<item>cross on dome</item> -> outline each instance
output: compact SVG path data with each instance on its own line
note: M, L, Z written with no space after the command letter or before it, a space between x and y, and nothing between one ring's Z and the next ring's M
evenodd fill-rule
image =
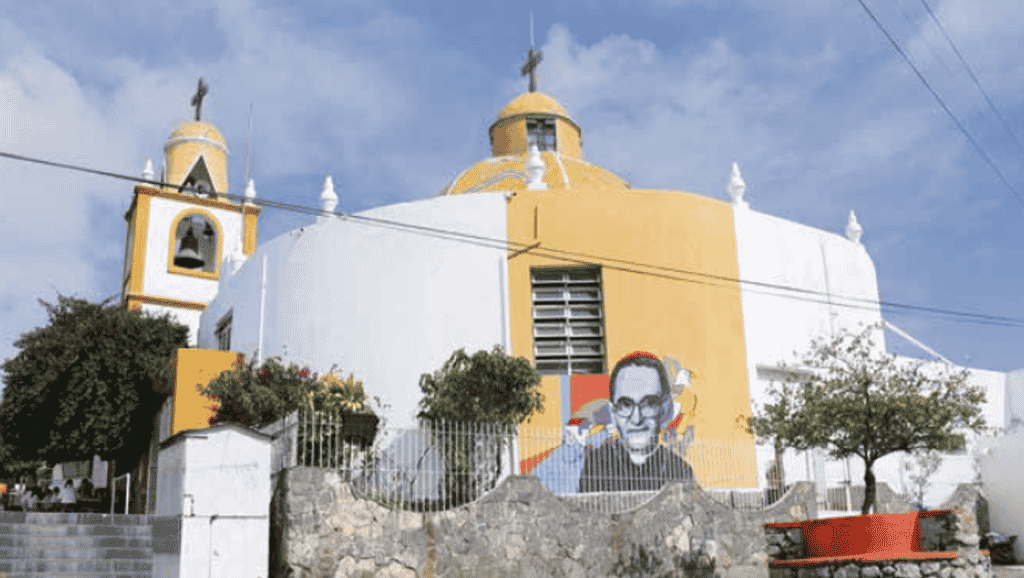
M527 61L523 66L521 70L521 76L529 75L529 92L536 92L536 68L542 59L542 52L531 47L528 53L528 57Z

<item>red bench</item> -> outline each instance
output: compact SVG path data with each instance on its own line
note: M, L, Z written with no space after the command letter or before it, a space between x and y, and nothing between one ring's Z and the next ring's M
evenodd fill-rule
M952 512L945 510L900 514L876 514L795 522L765 524L766 528L800 528L806 554L806 558L770 561L769 566L773 568L785 568L814 566L838 562L856 560L870 561L889 560L951 559L957 557L957 551L922 551L920 518L944 516Z

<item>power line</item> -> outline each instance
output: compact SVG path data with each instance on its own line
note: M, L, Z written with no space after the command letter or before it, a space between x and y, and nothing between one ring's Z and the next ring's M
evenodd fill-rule
M1018 139L983 87L978 79L946 31L944 27L925 0L920 0L922 4L956 55L964 69L966 70L974 84L981 93L990 108L999 120L1003 127L1017 145L1021 152L1024 152L1024 146Z
M866 5L863 0L857 0L862 7L886 37L915 73L919 79L938 102L943 109L954 122L979 154L992 169L1021 205L1024 206L1024 199L1010 183L965 127L949 108L935 90L931 86L918 69L887 30Z
M856 309L871 310L882 307L948 316L976 323L1017 327L1024 327L1024 319L908 304L837 295L816 290L738 278L568 250L508 239L500 239L469 233L351 213L331 212L308 206L261 198L251 198L225 193L213 193L217 197L245 203L250 202L265 207L315 216L333 216L343 220L418 234L440 239L466 243L493 249L522 253L528 251L539 256L565 262L584 264L599 264L605 268L677 281L701 284L726 289L746 285L746 292L769 295L795 300ZM106 176L119 179L200 194L199 189L52 161L0 151L0 157Z

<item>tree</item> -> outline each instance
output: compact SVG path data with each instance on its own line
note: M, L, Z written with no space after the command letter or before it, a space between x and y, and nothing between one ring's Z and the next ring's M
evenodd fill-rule
M897 359L895 355L878 352L870 336L881 329L872 325L859 333L844 332L835 337L815 340L799 367L791 367L786 380L772 385L769 391L770 401L747 420L748 429L763 441L771 439L784 446L799 450L817 447L827 448L832 457L838 459L859 456L865 463L865 498L861 513L867 514L874 505L876 490L873 466L881 457L897 451L954 450L965 446L965 431L982 432L986 429L980 406L986 399L980 387L967 385L967 370L927 367L923 363Z
M919 508L923 508L925 494L930 485L929 478L937 472L942 462L942 457L940 453L933 450L917 452L914 457L914 461L906 463L905 466L911 485L906 494Z
M5 460L45 460L51 463L87 459L94 455L132 465L148 450L154 418L165 396L155 392L174 378L171 359L178 348L187 347L188 329L167 316L153 317L111 303L111 299L96 303L59 295L56 304L39 301L47 310L50 324L24 334L13 344L22 351L3 363L5 388L0 406L0 432Z
M510 425L518 424L543 407L543 396L537 389L540 383L540 375L527 359L507 355L500 346L495 346L490 352L481 350L469 357L463 348L455 351L439 370L432 374L421 374L420 387L424 395L420 403L419 417L432 420L465 421Z
M273 357L257 367L255 361L240 362L220 374L205 386L200 385L197 389L214 403L208 408L215 411L208 423L234 423L258 429L276 422L298 410L294 433L299 465L348 469L373 441L379 419L368 405L362 382L351 376L342 380L333 370L322 376L292 364L286 366ZM369 417L356 418L358 413Z
M373 413L367 405L362 383L351 375L343 381L332 372L322 376L293 364L283 365L279 359L270 358L257 368L255 360L237 363L229 370L224 371L206 385L198 387L199 391L215 403L209 408L215 410L215 415L210 418L210 425L224 422L235 423L255 428L262 428L283 418L294 411L307 408L314 412Z
M499 345L489 351L479 350L470 357L463 348L455 351L439 370L432 374L421 374L420 387L424 394L418 416L433 423L435 437L443 449L446 473L443 481L445 498L449 506L468 502L496 484L501 468L501 456L514 427L543 407L543 396L538 390L541 376L526 358L508 356Z

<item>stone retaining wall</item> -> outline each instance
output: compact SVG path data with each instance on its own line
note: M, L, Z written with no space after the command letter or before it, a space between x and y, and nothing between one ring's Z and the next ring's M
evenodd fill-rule
M987 558L978 551L951 559L933 559L906 561L883 561L871 562L865 561L836 563L820 566L804 568L771 569L772 578L954 578L991 578L991 568Z
M311 468L296 468L279 473L270 515L275 547L271 560L271 576L299 578L509 576L584 578L606 576L668 576L742 578L768 578L763 523L802 520L817 516L813 484L796 484L779 502L762 511L739 511L723 505L698 488L677 483L667 485L647 503L621 515L596 512L551 494L534 476L511 476L478 501L443 512L417 513L387 509L375 502L357 498L335 472Z

